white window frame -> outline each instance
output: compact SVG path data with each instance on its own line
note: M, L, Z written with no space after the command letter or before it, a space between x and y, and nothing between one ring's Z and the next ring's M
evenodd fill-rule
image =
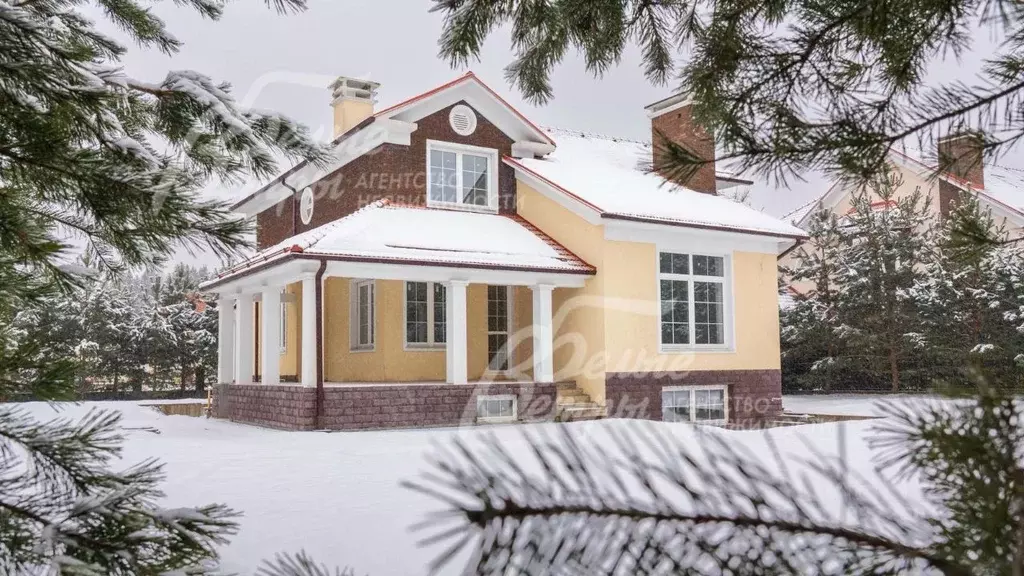
M476 411L477 409L477 421L489 423L514 422L518 420L518 400L516 395L512 394L501 394L497 395L481 395L477 396ZM489 400L496 401L507 401L511 400L512 405L511 416L507 417L503 417L499 416L495 417L482 416L480 408L482 403Z
M376 293L375 280L369 279L353 279L350 283L350 352L371 352L375 350L375 345L377 332L376 323ZM368 308L369 343L363 343L359 341L359 326L360 322L359 313L359 291L362 286L368 286L370 302Z
M661 388L661 393L668 392L689 392L689 418L688 422L697 424L718 425L725 425L729 420L729 406L730 402L728 384L717 384L715 385L666 386ZM721 390L723 393L723 419L705 420L696 420L696 392L702 390ZM662 404L662 420L664 421L664 404Z
M426 147L426 196L427 206L433 207L454 208L461 210L494 213L498 212L499 182L498 174L499 168L499 157L497 149L433 140L427 140ZM488 157L488 202L486 206L466 204L462 203L462 157L465 153ZM430 157L433 150L456 153L456 179L457 199L455 203L432 200L430 187L431 179L431 168Z
M434 292L435 284L442 284L444 283L434 282L405 281L403 285L403 321L402 325L404 348L407 351L428 351L445 350L446 346L446 342L438 343L434 341L435 315L435 301ZM428 343L409 342L407 329L408 311L408 285L410 282L427 284L427 309ZM446 341L447 340L448 328L446 323L445 330ZM445 286L446 294L447 299L447 286ZM441 319L446 321L446 317Z
M690 247L659 246L655 256L655 264L657 296L657 305L655 323L660 353L725 352L735 352L734 333L734 318L733 261L731 253ZM701 282L720 282L723 286L723 344L696 344L696 308L694 300L694 281ZM688 290L689 334L689 343L685 344L663 343L661 325L662 321L661 313L662 291L660 282L664 279L686 281ZM693 256L709 256L722 258L724 276L706 276L693 274ZM662 273L660 266L662 253L684 254L688 256L689 274L676 274Z
M287 325L287 320L288 316L287 311L287 303L284 298L288 295L287 290L282 290L281 302L279 306L280 310L279 315L279 349L280 353L285 353L287 349L288 334Z
M493 286L497 288L504 288L506 296L506 331L502 332L492 332L487 325L486 335L488 340L485 352L488 356L485 370L487 374L506 375L511 373L515 364L511 346L513 338L514 329L513 325L514 315L513 309L514 303L514 293L513 286L507 285L488 285L488 287ZM506 347L507 365L506 369L500 370L495 370L490 367L489 348L489 337L496 334L506 334ZM486 315L489 322L489 309ZM489 298L487 298L487 303L489 306Z

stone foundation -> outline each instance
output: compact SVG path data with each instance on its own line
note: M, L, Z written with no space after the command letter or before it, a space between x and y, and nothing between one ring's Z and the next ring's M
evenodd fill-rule
M478 395L516 395L519 421L538 421L553 420L555 413L556 385L531 383L474 383L466 385L432 384L395 384L325 386L324 391L324 411L318 423L315 413L316 403L316 389L311 387L220 384L214 388L213 416L234 421L290 430L308 430L319 429L344 430L452 426L476 424L476 404Z
M728 426L732 428L759 428L782 413L781 374L780 370L734 370L730 371L705 371L626 373L606 373L606 400L609 417L639 418L654 420L662 420L661 392L663 387L695 385L727 385L729 398Z

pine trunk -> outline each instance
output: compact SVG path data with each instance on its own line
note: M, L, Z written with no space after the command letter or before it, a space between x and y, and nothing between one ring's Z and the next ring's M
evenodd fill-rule
M890 373L892 388L891 392L895 393L899 391L900 387L899 371L896 350L891 347L889 355Z

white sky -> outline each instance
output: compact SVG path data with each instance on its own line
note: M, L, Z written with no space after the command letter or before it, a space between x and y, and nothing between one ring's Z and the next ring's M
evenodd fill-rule
M437 42L443 21L440 14L430 12L430 0L310 0L307 12L282 17L259 0L230 1L223 19L213 23L174 3L156 3L153 9L165 19L171 32L185 44L181 51L173 57L132 47L123 62L127 72L135 77L158 82L169 69L194 69L233 85L236 97L243 105L279 111L309 126L314 133L329 137L331 117L328 83L338 75L365 77L381 83L378 106L385 106L426 90L462 74L466 69L454 69L437 57ZM468 67L530 119L540 124L635 139L650 139L650 125L642 107L672 93L674 86L652 86L642 74L638 50L628 50L621 63L599 79L590 76L578 55L571 55L554 70L554 100L539 108L528 104L504 81L503 68L512 60L507 33L491 35L476 63ZM751 193L751 204L774 215L783 215L824 191L829 183L813 173L804 182L792 181L784 188L760 181ZM933 73L945 80L955 77L970 81L991 42L958 63L951 61L938 65ZM91 15L107 33L119 36L95 8ZM1002 159L1001 163L1024 168L1019 154ZM219 189L218 195L234 196L241 192L237 189Z

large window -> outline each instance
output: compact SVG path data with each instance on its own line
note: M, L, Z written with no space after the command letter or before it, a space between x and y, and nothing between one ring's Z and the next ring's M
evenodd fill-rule
M659 256L660 326L660 341L663 349L684 348L720 348L728 345L726 314L726 293L728 285L726 273L726 262L725 257L667 252L661 252Z
M462 205L486 209L496 206L497 183L496 172L496 153L492 150L463 145L448 144L430 141L428 145L427 161L428 175L428 199L430 204L447 204Z
M439 283L415 282L405 282L405 342L408 347L442 347L446 341L446 310L445 301L446 293L445 286Z
M727 394L725 386L709 386L705 387L667 387L662 389L662 413L663 421L672 422L695 422L715 424L725 424L727 417Z
M356 280L351 283L350 346L351 350L373 350L375 341L375 285L373 280Z

